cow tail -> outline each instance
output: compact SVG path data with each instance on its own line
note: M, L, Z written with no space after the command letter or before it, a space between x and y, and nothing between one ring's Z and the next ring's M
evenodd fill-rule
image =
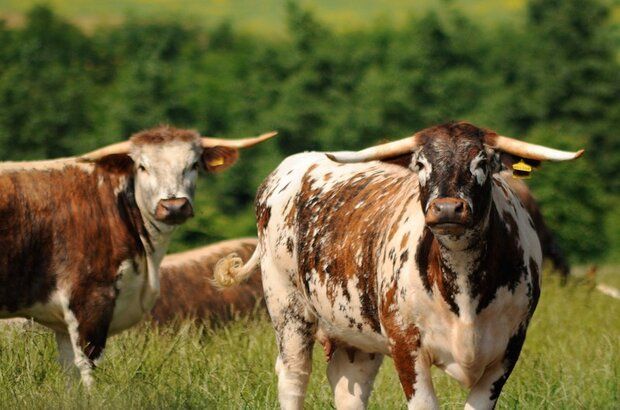
M256 247L254 252L248 261L244 265L242 260L236 253L232 253L221 259L216 264L214 270L214 276L213 281L215 286L219 288L224 288L236 285L248 279L255 271L259 263L261 251L260 242Z

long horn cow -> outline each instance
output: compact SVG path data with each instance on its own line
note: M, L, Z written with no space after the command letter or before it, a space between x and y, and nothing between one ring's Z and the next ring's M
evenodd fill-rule
M134 134L128 141L115 144L79 157L33 162L0 162L0 249L0 318L17 317L31 318L55 331L61 363L67 367L74 363L79 370L84 384L91 385L94 361L101 356L108 336L132 326L151 310L159 294L159 267L175 228L193 215L193 198L199 168L214 172L228 168L236 161L239 149L252 146L271 137L273 133L254 138L229 140L201 137L197 132L164 126Z
M244 265L234 257L222 259L216 267L215 277L222 286L240 282L260 260L267 306L276 332L279 353L276 364L279 398L282 409L302 408L310 373L313 338L318 335L329 357L327 375L333 390L337 409L365 407L384 354L392 356L409 408L439 408L429 370L436 365L471 390L465 408L492 408L518 359L529 322L539 297L540 244L529 213L498 173L501 161L561 161L573 159L582 154L560 151L507 138L467 123L450 123L423 130L412 137L356 152L305 153L287 157L260 187L256 201L259 241L257 256Z
M161 294L151 313L152 319L158 324L163 324L179 319L186 319L209 322L214 322L231 320L238 314L250 314L258 307L262 300L263 294L260 273L258 267L247 282L233 289L220 290L213 285L213 269L217 261L230 253L234 253L245 262L252 256L258 241L254 238L243 238L220 242L184 252L168 255L163 260L160 268L161 276Z

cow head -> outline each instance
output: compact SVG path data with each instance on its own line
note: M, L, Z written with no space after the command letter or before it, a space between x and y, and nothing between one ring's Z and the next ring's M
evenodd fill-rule
M135 134L127 141L108 146L82 156L83 160L94 162L106 169L133 175L133 182L136 203L143 218L159 228L166 230L185 221L193 215L193 200L199 169L216 172L229 168L237 159L239 149L252 146L272 137L277 133L264 134L258 137L236 140L229 140L201 137L196 131L179 129L167 126L162 126Z
M583 150L575 153L561 151L508 138L464 122L446 124L425 129L411 137L356 152L344 152L327 154L333 160L346 163L379 160L399 163L406 166L417 175L419 186L420 200L425 217L425 223L436 236L460 237L465 234L477 231L483 226L489 211L491 202L492 174L501 170L502 162L507 163L523 158L536 163L544 160L561 161L573 159L582 155Z

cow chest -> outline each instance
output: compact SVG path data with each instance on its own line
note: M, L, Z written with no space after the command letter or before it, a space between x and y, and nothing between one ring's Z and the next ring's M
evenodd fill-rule
M109 334L114 334L126 329L136 324L141 321L145 313L142 307L142 300L147 284L147 272L146 263L140 259L135 260L127 260L122 262L119 268L115 285L117 292L112 321L109 330Z

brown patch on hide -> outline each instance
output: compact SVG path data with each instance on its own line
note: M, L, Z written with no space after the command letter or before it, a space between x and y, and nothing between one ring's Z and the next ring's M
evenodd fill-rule
M155 323L160 324L171 322L177 319L188 319L212 323L232 320L238 315L247 315L253 313L256 307L260 305L263 297L261 277L258 268L248 280L232 288L225 289L220 291L212 285L213 269L218 260L234 251L245 262L252 256L257 244L256 239L242 239L221 242L201 248L178 254L173 254L165 257L160 268L161 278L161 295L151 313L152 319Z
M32 306L36 302L45 302L59 283L71 283L70 308L78 320L79 342L90 359L96 359L104 347L116 295L115 284L117 272L122 261L142 258L145 252L138 235L147 233L134 201L131 176L108 172L104 167L80 165L69 161L64 169L37 169L0 172L0 189L3 193L0 199L0 247L5 250L0 254L0 309L12 312Z
M418 245L415 258L423 285L430 296L434 293L434 286L436 286L440 294L444 300L449 306L451 311L457 315L459 314L459 308L455 300L456 295L459 291L456 282L456 273L453 272L442 263L439 244L429 228L425 227Z
M407 248L410 232L406 232L403 236L401 240L400 247L401 250L403 250Z
M387 232L394 232L395 215L403 215L403 210L415 196L411 194L415 180L408 172L395 167L391 168L392 172L376 170L354 174L347 180L333 184L328 190L324 190L310 173L312 166L304 176L293 206L297 236L298 269L300 280L308 291L315 271L317 279L326 286L328 299L335 305L339 292L347 299L351 298L346 285L356 276L361 302L361 314L366 324L376 332L381 332L377 311L376 279L379 250L386 246Z
M399 376L400 381L407 400L411 399L415 392L414 386L416 381L415 363L418 351L421 345L419 330L414 324L402 324L399 318L400 313L397 308L397 286L394 282L391 288L387 291L381 306L381 320L390 342L390 352Z
M142 131L132 135L130 138L131 143L138 146L143 145L166 144L174 142L185 142L183 143L193 142L200 145L200 135L197 131L184 129L180 129L167 125L163 125L157 127Z
M267 206L264 202L259 202L256 208L257 220L257 227L260 232L264 231L268 224L271 217L271 207Z
M417 353L421 345L419 331L416 326L410 324L398 333L391 336L392 340L391 355L398 373L401 384L407 400L411 399L415 393L415 384L417 377L415 366Z

